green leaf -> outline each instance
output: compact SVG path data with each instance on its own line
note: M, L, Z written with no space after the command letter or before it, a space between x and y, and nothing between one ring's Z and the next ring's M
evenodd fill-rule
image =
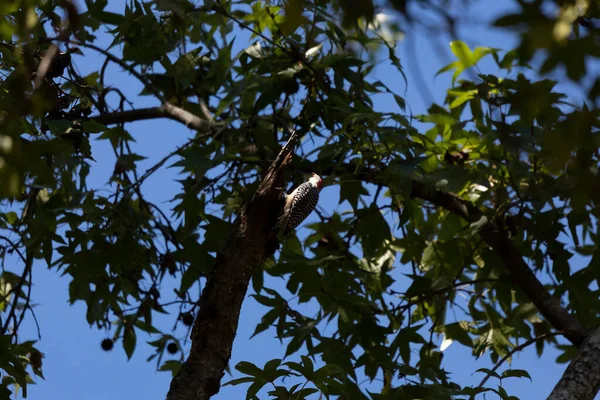
M532 379L530 375L527 371L519 369L510 369L504 371L501 376L502 379L510 377L524 378L528 378L531 382L533 380Z
M159 371L171 371L173 377L177 376L182 365L180 361L174 360L169 360L165 362L164 362L162 366L159 369Z
M361 239L361 243L365 257L368 258L376 257L378 252L383 250L387 239L388 241L391 235L390 228L387 222L383 217L379 208L372 204L370 208L362 210L356 215L360 218L356 226L356 231Z
M340 204L346 199L354 209L358 209L358 203L360 196L367 195L370 193L363 187L362 182L356 180L344 180L340 185Z
M181 282L179 290L180 293L185 293L194 283L198 282L203 275L206 271L202 271L200 267L194 264L186 269L181 279Z
M249 362L243 361L236 364L235 369L247 375L256 376L258 376L262 374L263 370L259 368L254 364Z
M478 90L474 89L466 91L462 92L458 91L453 91L451 90L447 92L451 95L456 96L452 101L449 106L451 109L454 108L458 107L468 101L474 98L478 95Z
M311 378L314 372L314 365L312 361L309 357L302 355L301 357L304 367L304 373L305 377L310 378Z
M468 347L473 347L473 341L468 333L469 331L468 322L464 321L454 323L445 325L444 330L446 338L458 341L460 343Z
M430 122L439 125L454 125L457 121L451 115L445 114L439 114L431 113L427 115L420 115L416 117L422 122Z
M42 250L44 258L49 268L52 264L53 245L53 241L51 239L47 239L42 242Z
M13 226L19 221L19 217L18 216L15 212L11 211L5 214L7 220L9 224L13 225Z
M66 132L72 126L72 122L68 120L64 119L60 119L62 120L47 120L46 123L51 132L54 136L59 136Z
M494 50L490 48L484 47L478 47L474 50L473 55L473 61L475 65L481 58L482 58L487 55L495 53L494 52Z
M83 121L82 124L84 132L91 133L97 133L104 132L108 129L107 128L106 126L93 120L88 120L90 121Z
M244 383L254 382L255 378L253 377L242 377L244 378L239 378L231 380L223 384L223 386L227 386L230 385L235 386Z
M111 12L105 11L100 11L93 14L95 18L97 18L101 21L107 24L114 25L120 25L124 20L125 19L123 15Z
M455 40L450 43L450 48L452 52L458 59L460 63L463 70L475 64L475 57L473 53L467 45L463 42L459 40Z
M336 365L332 364L328 364L320 368L316 371L314 375L316 379L323 380L328 377L337 376L339 375L342 376L344 375L344 372L342 368Z
M577 348L574 346L558 345L558 349L562 350L562 354L560 354L556 359L557 364L562 364L570 362L577 354Z
M114 148L117 148L120 140L131 142L135 142L134 138L124 129L119 127L115 127L117 128L112 128L108 130L104 130L104 132L97 138L100 140L109 140Z
M131 358L134 352L136 345L136 340L137 340L135 331L133 328L129 328L124 330L123 343L123 347L127 356L128 359L132 359Z
M451 71L452 70L457 69L461 67L460 61L455 61L449 64L448 64L436 72L435 76L437 76L445 72Z
M453 70L455 71L452 78L452 84L454 85L459 75L467 69L477 64L480 59L489 54L494 54L496 50L485 47L477 47L474 52L463 42L459 40L455 40L450 43L451 52L457 57L458 60L451 63L439 70L436 74L436 76L442 73Z
M281 33L285 35L289 35L296 31L302 24L306 24L309 20L306 16L302 15L305 7L303 0L290 0L284 3L285 13L285 18L281 25Z
M282 360L280 359L274 359L267 362L264 367L264 372L269 374L273 372L278 368L281 363Z
M246 397L247 400L252 399L253 399L256 394L268 383L264 381L255 381L248 389Z
M480 368L475 371L477 372L482 372L492 377L500 379L501 377L500 375L493 371L489 369L485 368Z

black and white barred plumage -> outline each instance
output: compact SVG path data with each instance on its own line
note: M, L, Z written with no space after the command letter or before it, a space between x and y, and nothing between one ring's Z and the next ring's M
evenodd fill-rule
M319 199L319 194L323 184L322 180L318 175L313 173L310 179L296 188L293 192L286 196L286 202L279 226L285 235L294 230L315 209Z

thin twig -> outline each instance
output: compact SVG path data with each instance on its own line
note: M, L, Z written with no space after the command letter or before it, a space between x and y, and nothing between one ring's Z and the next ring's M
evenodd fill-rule
M29 250L27 256L25 267L19 281L16 286L14 292L14 299L11 308L0 333L1 335L5 335L8 330L11 321L15 316L18 305L18 302L21 296L20 297L21 290L25 284L28 275L29 275L34 259L32 250ZM31 282L28 284L31 285Z
M173 151L168 154L164 157L158 162L150 168L136 181L124 189L124 194L128 191L136 188L142 185L142 183L160 168L172 157L179 153L182 150L188 147L198 140L198 137L190 140L183 145L178 147Z
M29 283L27 286L27 294L25 299L25 303L23 307L23 310L20 315L18 320L13 328L15 333L19 331L19 328L23 321L24 320L26 311L31 308L30 306L32 286L33 286L32 268L31 267L27 268ZM39 334L39 328L38 330L38 336Z
M27 278L30 274L36 251L33 247L37 247L38 243L35 241L26 247L25 266L19 281L16 286L14 291L15 295L10 311L0 332L0 335L4 335L8 330L11 320L15 317L20 296L21 291L26 282ZM37 204L37 196L39 192L39 189L32 188L30 192L28 201L24 209L23 221L27 224L29 224L33 217ZM15 328L18 327L18 323L15 319ZM30 280L29 285L33 284Z
M477 390L483 388L483 386L494 372L508 359L512 357L515 353L522 350L532 344L538 341L546 338L564 334L560 331L556 331L543 334L529 340L518 346L517 346L508 353L500 360L493 367L480 383L476 389ZM471 396L471 400L475 399L475 395Z
M26 260L23 254L15 243L13 242L7 237L3 235L0 235L0 239L4 240L10 244L13 250L15 250L23 262L24 263L26 263Z

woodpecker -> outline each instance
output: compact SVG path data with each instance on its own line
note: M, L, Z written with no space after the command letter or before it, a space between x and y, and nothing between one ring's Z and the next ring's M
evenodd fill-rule
M319 199L319 194L323 184L322 180L317 174L313 173L308 181L302 184L285 197L285 205L278 226L285 236L297 227L315 208Z

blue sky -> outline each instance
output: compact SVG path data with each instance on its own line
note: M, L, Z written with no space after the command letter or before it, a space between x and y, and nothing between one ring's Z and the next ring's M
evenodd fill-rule
M152 338L138 333L138 346L132 360L128 361L119 343L109 354L100 350L100 342L107 334L89 327L85 319L85 305L81 302L69 307L67 286L70 279L60 278L56 270L48 270L43 262L34 264L34 301L37 305L36 312L42 335L38 348L45 353L44 366L45 380L29 387L29 399L95 400L143 398L147 400L164 399L171 379L170 373L156 372L156 363L145 360L153 351L144 342ZM451 61L447 35L434 44L429 34L409 32L405 41L398 44L409 86L405 86L402 78L384 62L376 69L377 77L405 97L413 114L424 112L427 101L434 100L440 105L450 82L450 74L434 77L435 72ZM269 331L249 340L265 309L249 298L244 303L231 363L232 368L238 361L249 361L261 366L270 359L283 357L285 350ZM529 348L513 358L513 367L529 370L534 382L521 379L508 380L505 384L509 392L522 398L534 400L546 398L566 366L554 364L558 353L547 348L541 359L536 358L534 348ZM134 147L137 153L149 158L138 167L143 171L189 138L192 132L172 121L154 120L131 124L127 127L136 140ZM508 49L515 45L515 37L487 29L487 21L504 12L498 5L508 3L482 1L468 11L472 23L461 28L459 34L471 47L482 45ZM489 368L491 364L487 356L476 361L461 344L454 343L445 352L444 365L452 374L453 380L465 384L477 384L484 375L472 373L479 368ZM162 169L144 184L143 190L149 200L162 205L164 210L170 210L168 202L179 189L175 169ZM94 162L89 187L110 190L108 183L114 165L114 155L106 141L95 141L93 145ZM113 65L109 70L108 81L120 86L125 93L135 96L141 89L141 85ZM338 205L337 187L327 187L322 193L320 207L327 214L348 209L347 204ZM76 57L75 62L83 74L97 69L102 59L92 53L86 53L86 57ZM245 386L223 387L214 399L245 399ZM375 106L382 111L399 111L392 98L379 97ZM27 318L22 333L22 339L32 339L38 337L32 318ZM154 99L147 97L136 100L137 107L157 105ZM267 278L265 286L284 289L285 283ZM497 72L490 59L481 63L481 68L491 73ZM570 86L558 87L568 92L578 104L580 97ZM157 316L157 321L164 321L165 330L173 324L173 319ZM122 1L110 1L110 7L116 11L122 11ZM402 274L402 266L397 265L395 273ZM237 49L247 44L240 40ZM416 84L419 74L423 83ZM316 220L314 215L307 222ZM224 382L232 378L226 375Z

